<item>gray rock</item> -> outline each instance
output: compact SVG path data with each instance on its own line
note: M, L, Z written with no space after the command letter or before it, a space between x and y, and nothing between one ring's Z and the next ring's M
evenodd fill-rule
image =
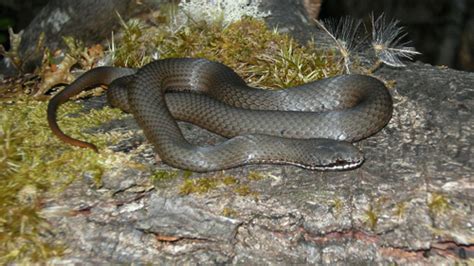
M368 159L358 170L342 172L313 172L289 166L248 166L226 171L225 175L236 176L241 184L219 187L204 194L181 195L179 191L183 180L181 176L154 185L154 189L146 171L126 170L126 165L107 174L102 189L93 189L80 180L67 189L65 196L54 200L46 209L75 209L76 216L53 216L49 218L72 251L63 258L54 261L62 263L76 261L92 264L98 263L157 262L178 264L185 263L282 264L379 263L454 263L473 257L474 233L473 212L474 186L472 153L473 149L473 94L474 74L415 63L404 69L382 68L377 75L387 81L395 81L395 86L391 89L395 108L393 118L384 130L358 144ZM214 142L221 140L208 132L183 123L183 130L187 138L199 144L210 136ZM137 158L155 169L168 170L167 165L155 163L152 158ZM246 184L253 194L243 196L235 192L236 186ZM267 177L259 180L250 180L246 177L251 171L256 171ZM223 173L194 174L192 178L217 176ZM232 218L223 217L223 209L233 210Z
M137 229L150 233L154 233L167 236L172 236L180 238L188 238L201 240L218 241L227 241L231 242L235 237L237 228L240 222L232 219L212 214L211 212L200 209L199 205L196 205L191 197L174 197L168 198L160 197L155 194L150 198L150 207L143 220L139 221L136 226Z

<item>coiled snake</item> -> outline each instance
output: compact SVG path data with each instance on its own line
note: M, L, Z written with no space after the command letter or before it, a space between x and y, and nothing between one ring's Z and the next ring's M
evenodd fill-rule
M173 167L201 172L225 169L253 163L290 164L314 170L350 169L359 166L364 160L362 153L349 143L368 137L377 132L387 124L392 115L392 99L383 83L376 79L365 75L341 75L278 91L264 90L250 87L230 68L222 64L203 59L178 58L154 61L137 70L125 68L101 67L88 71L50 100L47 113L49 124L54 134L64 141L73 145L97 150L93 144L74 139L64 134L57 125L56 114L59 105L90 86L109 85L107 96L111 104L133 114L148 140L152 143L162 161ZM183 137L176 120L188 121L231 139L213 146L197 146L190 143Z

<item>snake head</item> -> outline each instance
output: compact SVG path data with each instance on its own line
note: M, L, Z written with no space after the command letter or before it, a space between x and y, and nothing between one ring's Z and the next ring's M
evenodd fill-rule
M306 162L300 166L314 170L347 170L355 168L361 165L364 160L363 154L355 147L351 143L344 141L339 141L328 139L310 139L310 143L307 147L311 151L307 151Z

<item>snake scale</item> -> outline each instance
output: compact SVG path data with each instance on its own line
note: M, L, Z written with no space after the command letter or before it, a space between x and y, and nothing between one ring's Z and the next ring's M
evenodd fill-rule
M100 67L90 70L81 76L50 100L47 113L48 121L53 133L62 140L73 145L97 150L93 144L71 138L62 132L57 123L56 113L59 106L71 97L92 86L108 85L107 96L109 103L133 115L162 161L173 167L200 172L220 170L256 163L290 164L313 170L336 170L357 168L364 160L363 154L350 143L367 137L377 132L387 124L392 114L392 100L390 94L382 82L370 76L353 74L333 77L282 90L274 91L249 87L232 69L222 64L204 59L188 58L175 58L154 61L137 70L128 68ZM211 146L198 146L186 141L175 120L187 121L229 138L224 142Z

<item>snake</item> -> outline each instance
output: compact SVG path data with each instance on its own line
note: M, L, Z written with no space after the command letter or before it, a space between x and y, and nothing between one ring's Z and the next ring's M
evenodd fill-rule
M280 90L271 90L251 87L231 68L221 63L200 58L170 58L153 61L138 69L131 68L102 66L87 71L49 100L47 111L47 119L52 132L63 141L75 146L98 150L94 144L70 137L61 130L57 122L57 111L59 106L86 89L102 85L107 85L107 99L110 104L132 114L161 161L172 167L198 172L217 171L252 164L288 164L311 170L349 170L359 167L365 160L362 152L352 144L379 132L392 117L393 105L390 93L382 81L369 75L355 74L343 74ZM225 137L225 141L212 145L196 145L187 140L182 133L177 121L189 122Z

